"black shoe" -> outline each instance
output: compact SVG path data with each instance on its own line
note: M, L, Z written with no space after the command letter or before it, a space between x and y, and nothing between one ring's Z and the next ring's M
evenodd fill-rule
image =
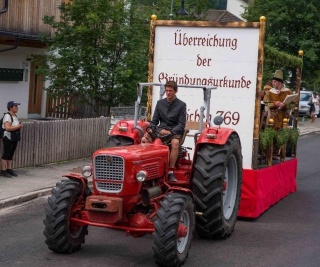
M18 175L11 169L7 169L7 173L12 176L17 177Z
M177 182L176 176L175 178L173 171L172 173L170 173L168 174L168 178L170 182Z
M1 170L0 175L7 178L12 178L12 176L8 173L6 172L8 171L2 171Z

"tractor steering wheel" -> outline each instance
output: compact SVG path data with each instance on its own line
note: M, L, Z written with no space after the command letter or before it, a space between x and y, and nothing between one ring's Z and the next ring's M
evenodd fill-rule
M164 135L161 135L160 132L162 129L169 130L168 128L156 126L148 126L146 129L146 131L150 136L152 140L153 143L155 139L158 138L162 141L166 140L168 137L172 135L172 133Z

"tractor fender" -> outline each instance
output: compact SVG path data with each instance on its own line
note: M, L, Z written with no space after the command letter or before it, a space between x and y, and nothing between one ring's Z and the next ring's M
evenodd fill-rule
M197 139L195 149L195 155L198 150L199 146L202 144L206 144L223 145L226 143L231 134L235 134L239 137L238 133L233 129L227 128L209 127L211 128L205 128ZM211 138L208 137L210 136Z
M143 136L149 123L144 120L138 121L137 126L138 127L134 127L134 121L132 120L119 120L113 127L109 134L109 136L124 136L129 138L132 139L134 144L138 144L140 143Z
M88 180L83 176L79 174L74 173L70 173L70 174L63 175L62 177L65 177L71 180L76 180L81 182L82 186L82 196L84 195L85 191L88 187Z
M189 195L194 201L194 197L192 191L190 189L177 186L170 186L168 190L167 189L167 193L170 192L177 192Z

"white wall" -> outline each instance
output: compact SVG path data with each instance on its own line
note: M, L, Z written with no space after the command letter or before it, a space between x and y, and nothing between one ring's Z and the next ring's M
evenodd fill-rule
M246 3L240 0L229 0L227 3L227 11L228 11L239 18L242 19L241 15L243 12L244 11L242 6L246 5Z
M7 111L6 105L8 101L13 100L20 103L18 115L19 118L28 118L28 104L29 92L30 72L31 62L27 60L33 54L43 54L46 50L42 49L23 47L17 47L19 48L10 51L0 52L0 68L15 68L19 69L23 68L28 71L24 71L24 79L25 80L17 82L11 81L10 82L4 81L0 81L0 114L1 114ZM0 50L10 46L0 45ZM25 77L26 73L28 77ZM45 101L42 103L45 104Z

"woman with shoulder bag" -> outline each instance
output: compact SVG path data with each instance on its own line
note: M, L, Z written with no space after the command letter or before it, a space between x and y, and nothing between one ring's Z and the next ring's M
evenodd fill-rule
M3 154L1 161L1 167L2 167L0 175L5 177L10 178L17 175L12 169L12 161L17 145L20 140L20 130L23 126L19 121L16 115L18 111L18 105L21 104L14 101L9 101L7 104L8 113L4 115L2 127L4 129L3 144L4 145Z
M319 114L319 97L318 97L316 92L313 92L313 93L309 101L310 105L310 109L311 123L314 123L315 121L316 116Z

